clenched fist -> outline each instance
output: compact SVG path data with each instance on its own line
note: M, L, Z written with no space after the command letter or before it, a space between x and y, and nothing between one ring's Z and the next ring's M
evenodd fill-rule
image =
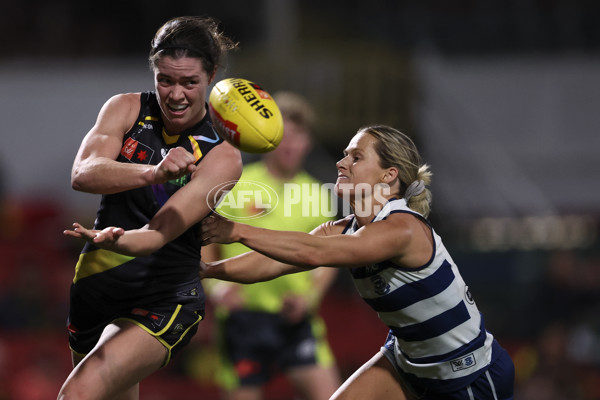
M195 164L196 160L193 154L189 152L182 147L177 147L169 150L167 154L159 164L155 166L154 173L157 183L162 183L185 176L189 173L192 173L197 169Z

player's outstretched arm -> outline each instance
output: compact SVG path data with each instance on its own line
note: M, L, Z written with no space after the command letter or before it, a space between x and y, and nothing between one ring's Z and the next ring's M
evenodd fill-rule
M281 262L255 251L251 251L240 255L223 260L205 263L201 261L200 275L201 279L210 278L241 283L253 283L270 280L283 275L306 271L315 267L305 265L299 266ZM339 221L333 223L330 221L319 226L310 233L316 236L326 236L343 230L343 225ZM217 215L212 215L203 221L212 220L209 225L214 223L223 222L222 228L225 229L231 221L224 219ZM211 230L213 239L225 239L226 234L218 235L217 228L213 226L216 229ZM202 235L211 235L203 225ZM203 242L208 245L208 240Z
M305 268L312 268L321 266L344 267L355 267L380 262L401 256L410 243L412 228L404 216L397 214L382 221L375 222L361 228L351 235L343 235L342 232L348 220L344 219L330 224L324 224L322 229L329 231L323 235L319 235L290 231L280 231L260 228L228 220L219 216L212 215L202 222L202 239L205 244L239 242L254 250L279 261Z
M305 271L308 269L279 262L257 252L253 251L226 259L207 263L201 261L200 270L200 275L201 279L211 278L226 281L247 284L271 280L283 275Z

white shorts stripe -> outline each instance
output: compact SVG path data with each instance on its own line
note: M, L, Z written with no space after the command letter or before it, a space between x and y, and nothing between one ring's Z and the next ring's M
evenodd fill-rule
M470 400L475 400L474 397L470 384L469 386L468 384L467 389L467 390L469 397Z
M486 371L485 374L487 378L490 385L490 387L494 397L494 400L498 400L497 395L495 390L495 386L492 379L491 378L489 371Z

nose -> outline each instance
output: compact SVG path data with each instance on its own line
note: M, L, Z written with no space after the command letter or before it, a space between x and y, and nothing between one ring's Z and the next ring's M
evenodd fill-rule
M347 156L344 156L343 158L336 162L336 166L338 170L343 169L345 169L344 161L347 159Z
M184 98L183 92L183 88L180 85L176 84L177 85L173 85L169 95L171 99L176 100L176 101Z

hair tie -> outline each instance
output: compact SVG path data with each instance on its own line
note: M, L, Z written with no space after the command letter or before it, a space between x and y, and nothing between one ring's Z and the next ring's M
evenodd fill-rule
M411 198L420 194L425 190L425 182L422 180L415 180L408 186L406 190L404 195L404 199L408 202Z

